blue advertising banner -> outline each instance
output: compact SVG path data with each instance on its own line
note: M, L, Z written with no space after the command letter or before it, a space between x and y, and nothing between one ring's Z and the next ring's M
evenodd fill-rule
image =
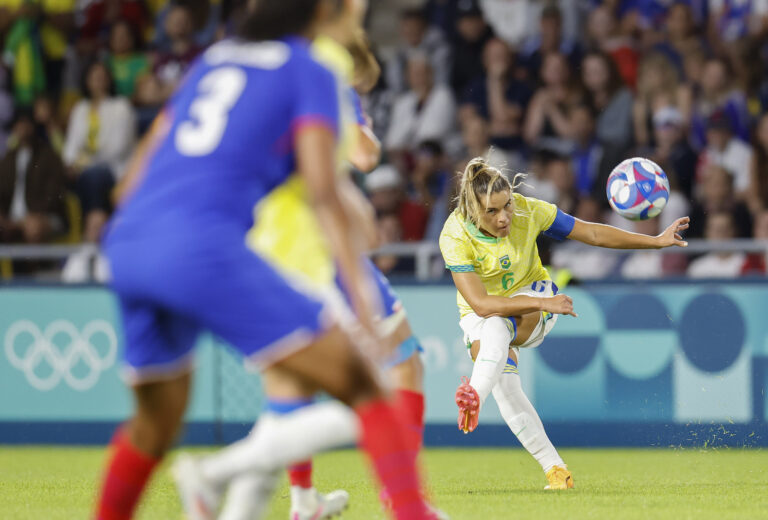
M564 291L573 297L578 318L562 317L540 347L520 352L519 368L524 389L539 412L554 442L561 445L768 445L768 283L614 285L575 286ZM120 378L122 332L117 306L109 291L99 287L5 287L0 292L0 442L103 443L115 425L131 412L131 398ZM473 366L460 333L454 287L445 285L408 285L397 288L425 350L428 444L503 445L514 443L491 398L483 409L478 430L470 436L461 435L455 427L456 408L452 398L461 375L470 375ZM245 433L259 413L263 399L257 375L247 373L231 350L210 336L201 337L198 347L194 392L188 415L187 441L205 443L228 441Z

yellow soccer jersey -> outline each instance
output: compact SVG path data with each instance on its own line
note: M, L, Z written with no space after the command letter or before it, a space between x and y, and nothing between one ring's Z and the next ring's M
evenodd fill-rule
M573 226L573 218L561 212L553 204L513 193L514 214L511 220L509 233L504 239L485 236L470 220L465 218L456 209L448 218L442 230L439 241L440 249L448 269L454 272L474 272L479 275L488 294L508 297L536 281L551 279L542 265L536 243L537 238L542 231L556 239L563 239L569 234ZM457 290L457 302L462 317L474 311Z
M309 201L305 183L297 174L293 174L288 180L265 197L255 209L254 227L250 230L246 239L249 246L270 261L283 272L316 286L323 287L333 283L335 274L335 264L324 234L321 230ZM312 44L313 56L335 74L338 86L340 117L337 155L339 163L339 175L348 171L343 164L355 142L357 127L350 89L353 67L352 58L344 47L327 37L318 37Z

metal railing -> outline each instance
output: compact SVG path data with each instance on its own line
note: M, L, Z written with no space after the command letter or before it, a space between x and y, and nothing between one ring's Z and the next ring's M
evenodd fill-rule
M430 241L388 244L375 251L373 255L390 255L414 260L414 275L416 279L424 281L443 277L442 268L435 268L441 256L437 242ZM96 257L100 249L94 244L68 245L20 245L0 245L0 262L12 260L62 260L75 253ZM722 252L763 253L768 254L768 240L738 239L723 241L714 241L699 239L688 240L688 248L669 248L661 250L661 254L675 254L696 255L704 253ZM604 249L603 252L621 255L629 254L629 250L620 250ZM581 247L585 249L591 247L584 244L573 244L574 251Z

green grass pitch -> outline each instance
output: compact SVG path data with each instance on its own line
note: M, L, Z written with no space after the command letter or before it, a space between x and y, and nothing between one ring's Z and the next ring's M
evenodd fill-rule
M542 489L545 482L539 467L528 454L519 449L431 449L426 452L424 461L435 502L455 519L499 520L504 519L697 519L768 519L768 451L729 449L714 450L564 449L561 453L574 474L576 489L566 492L547 492ZM89 519L97 479L104 460L103 449L47 447L0 447L0 518L18 520ZM341 451L318 456L315 463L315 483L323 491L343 486L352 494L350 506L343 519L373 520L383 518L363 460L355 451ZM139 520L176 520L182 517L166 463L155 477L138 515ZM268 519L288 519L287 483L283 482L277 491Z

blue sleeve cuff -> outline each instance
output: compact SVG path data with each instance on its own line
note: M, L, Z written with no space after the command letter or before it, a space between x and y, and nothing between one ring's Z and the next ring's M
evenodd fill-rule
M574 217L558 209L554 220L552 224L548 229L544 231L544 235L559 241L561 241L568 237L574 227L575 221Z
M474 272L474 266L472 265L456 265L452 266L450 265L446 265L446 268L452 272L456 272L460 273L465 272Z

